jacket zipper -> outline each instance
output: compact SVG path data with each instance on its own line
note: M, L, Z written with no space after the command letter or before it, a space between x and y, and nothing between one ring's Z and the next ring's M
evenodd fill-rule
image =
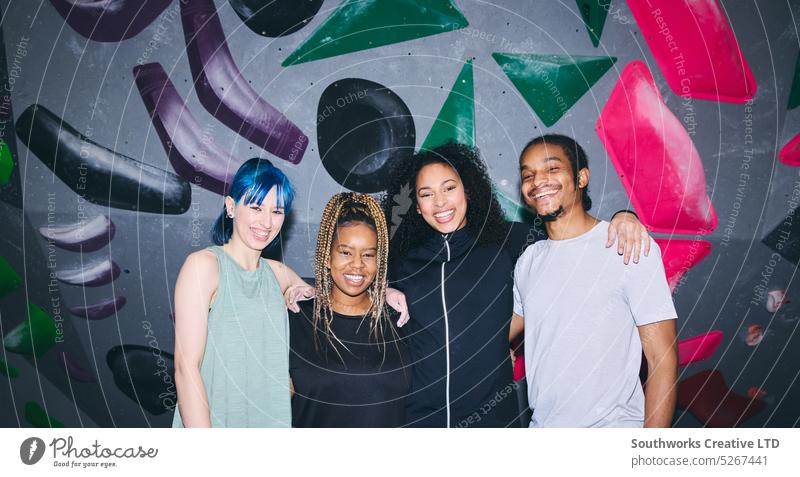
M450 404L450 361L449 338L449 329L447 308L445 296L445 264L450 261L450 250L447 236L444 236L444 241L447 252L447 261L442 263L441 268L441 295L444 314L445 334L446 360L446 416L447 428L450 428L451 413Z

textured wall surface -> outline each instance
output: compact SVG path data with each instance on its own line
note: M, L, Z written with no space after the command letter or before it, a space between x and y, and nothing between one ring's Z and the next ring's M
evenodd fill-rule
M171 296L178 270L187 254L209 244L208 231L222 206L221 187L240 162L252 156L269 157L294 182L299 194L283 244L283 259L303 276L312 276L316 226L327 198L347 187L380 192L387 166L427 142L454 136L480 148L510 217L519 220L517 158L521 147L536 134L553 131L575 136L589 153L593 214L606 219L616 210L635 207L669 256L684 363L676 426L796 426L800 419L800 288L794 279L800 254L800 222L793 213L800 201L800 151L782 150L800 131L800 83L797 64L800 2L767 0L690 2L621 0L580 1L520 0L344 0L278 2L205 0L107 0L95 8L63 0L2 0L0 199L3 232L0 247L0 314L4 344L0 360L0 426L166 426L171 422L173 329Z

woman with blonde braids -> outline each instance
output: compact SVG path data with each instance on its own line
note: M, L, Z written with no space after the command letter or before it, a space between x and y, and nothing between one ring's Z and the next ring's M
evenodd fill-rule
M315 265L316 299L299 303L300 311L290 319L290 371L295 391L292 404L293 427L397 427L405 423L405 397L408 392L410 376L404 368L407 364L405 347L394 325L399 315L386 305L388 257L388 231L381 207L371 196L355 193L340 193L331 198L323 213L318 236Z

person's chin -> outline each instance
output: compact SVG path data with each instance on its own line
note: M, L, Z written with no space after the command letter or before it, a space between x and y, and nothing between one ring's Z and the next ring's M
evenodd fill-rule
M544 222L554 221L562 215L564 211L563 207L559 206L557 208L546 211L538 212L537 210L537 214Z

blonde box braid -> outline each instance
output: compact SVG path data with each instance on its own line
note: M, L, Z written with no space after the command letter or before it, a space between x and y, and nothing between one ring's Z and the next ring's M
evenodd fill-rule
M387 325L397 337L396 331L386 310L385 295L387 286L388 262L388 230L383 212L378 202L369 195L350 192L335 195L328 202L322 214L318 236L315 260L316 298L314 306L313 326L316 344L319 344L317 333L321 323L328 342L342 359L333 339L347 348L335 335L330 327L333 319L332 300L332 277L326 264L330 263L332 244L343 213L351 210L360 212L368 216L374 222L377 238L377 267L375 279L368 289L372 304L365 317L369 319L369 334L379 345L384 343L383 331Z

